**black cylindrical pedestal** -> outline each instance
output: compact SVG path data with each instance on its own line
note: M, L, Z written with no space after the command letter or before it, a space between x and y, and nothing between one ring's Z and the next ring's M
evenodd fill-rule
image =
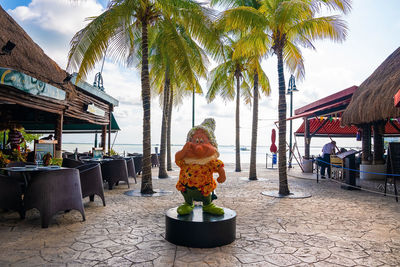
M167 210L166 215L166 240L174 244L182 246L202 248L209 248L226 245L231 243L235 240L236 232L236 215L235 211L225 208L224 207L225 214L220 216L203 213L202 206L196 206L191 214L182 216L177 214L177 207Z

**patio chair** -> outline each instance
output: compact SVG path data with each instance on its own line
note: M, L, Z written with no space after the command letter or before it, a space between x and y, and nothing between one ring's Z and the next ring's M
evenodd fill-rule
M71 152L63 152L62 154L62 158L69 158L73 159L75 155L75 154Z
M80 156L79 159L81 161L85 159L93 159L93 157L91 156Z
M21 187L23 192L25 191L25 186L27 181L25 181L25 179L22 173L18 172L10 171L8 171L8 176L13 177L13 179L18 181ZM6 165L7 168L16 167L25 167L27 164L24 162L16 161L18 162L11 162Z
M88 164L82 165L76 168L79 170L80 176L80 181L82 194L82 198L89 196L90 201L93 202L94 200L94 195L98 195L102 200L104 206L106 206L105 202L103 186L103 181L100 164L96 163L92 163Z
M135 169L136 173L140 175L142 171L142 163L143 165L142 161L143 159L142 155L137 156L133 157L134 165L135 165Z
M159 166L159 162L158 155L156 154L151 154L151 161L152 167L157 167Z
M34 208L38 209L40 213L42 228L47 228L51 219L56 212L70 210L74 209L80 212L84 222L85 218L84 208L82 202L82 197L79 173L78 169L59 169L57 170L53 170L40 173L32 177L25 194L24 201L25 209L28 210Z
M25 211L23 203L21 186L19 181L12 177L0 175L0 208L12 210L17 211L19 214L21 219L25 219Z
M125 159L114 159L116 160L107 161L101 164L101 167L103 179L107 181L109 189L112 190L114 184L118 184L119 181L125 181L127 184L129 189L130 187L128 178L128 174L127 165Z
M62 165L62 167L73 168L75 168L82 165L84 164L80 161L68 158L63 158Z
M129 157L130 158L125 158L127 166L128 173L128 177L133 177L135 181L135 183L137 183L136 176L135 166L134 163L133 159Z

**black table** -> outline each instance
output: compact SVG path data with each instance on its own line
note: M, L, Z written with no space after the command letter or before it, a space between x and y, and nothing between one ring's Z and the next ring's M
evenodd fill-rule
M114 160L115 159L109 158L93 158L89 159L82 159L81 161L89 163L101 163Z
M67 169L68 168L57 166L59 165L45 166L27 165L23 167L10 167L2 168L0 169L9 172L16 172L21 173L24 178L25 182L26 187L31 178L31 173L34 172L39 172L55 170L63 169Z

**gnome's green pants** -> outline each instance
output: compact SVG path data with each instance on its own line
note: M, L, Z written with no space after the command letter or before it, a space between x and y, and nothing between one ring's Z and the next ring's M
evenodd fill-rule
M203 203L203 211L212 214L216 215L220 215L224 214L224 210L221 208L212 203L212 198L211 193L207 196L202 195L200 191L196 188L194 188L186 187L186 191L180 193L184 196L185 203L178 207L177 211L179 215L183 215L190 214L194 208L194 204L193 201L202 201Z

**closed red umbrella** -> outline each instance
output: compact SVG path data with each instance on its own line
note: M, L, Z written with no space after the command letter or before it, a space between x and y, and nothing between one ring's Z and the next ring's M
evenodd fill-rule
M277 146L275 145L276 137L276 130L274 129L272 129L271 137L271 141L272 143L270 147L271 154L272 153L277 153Z

